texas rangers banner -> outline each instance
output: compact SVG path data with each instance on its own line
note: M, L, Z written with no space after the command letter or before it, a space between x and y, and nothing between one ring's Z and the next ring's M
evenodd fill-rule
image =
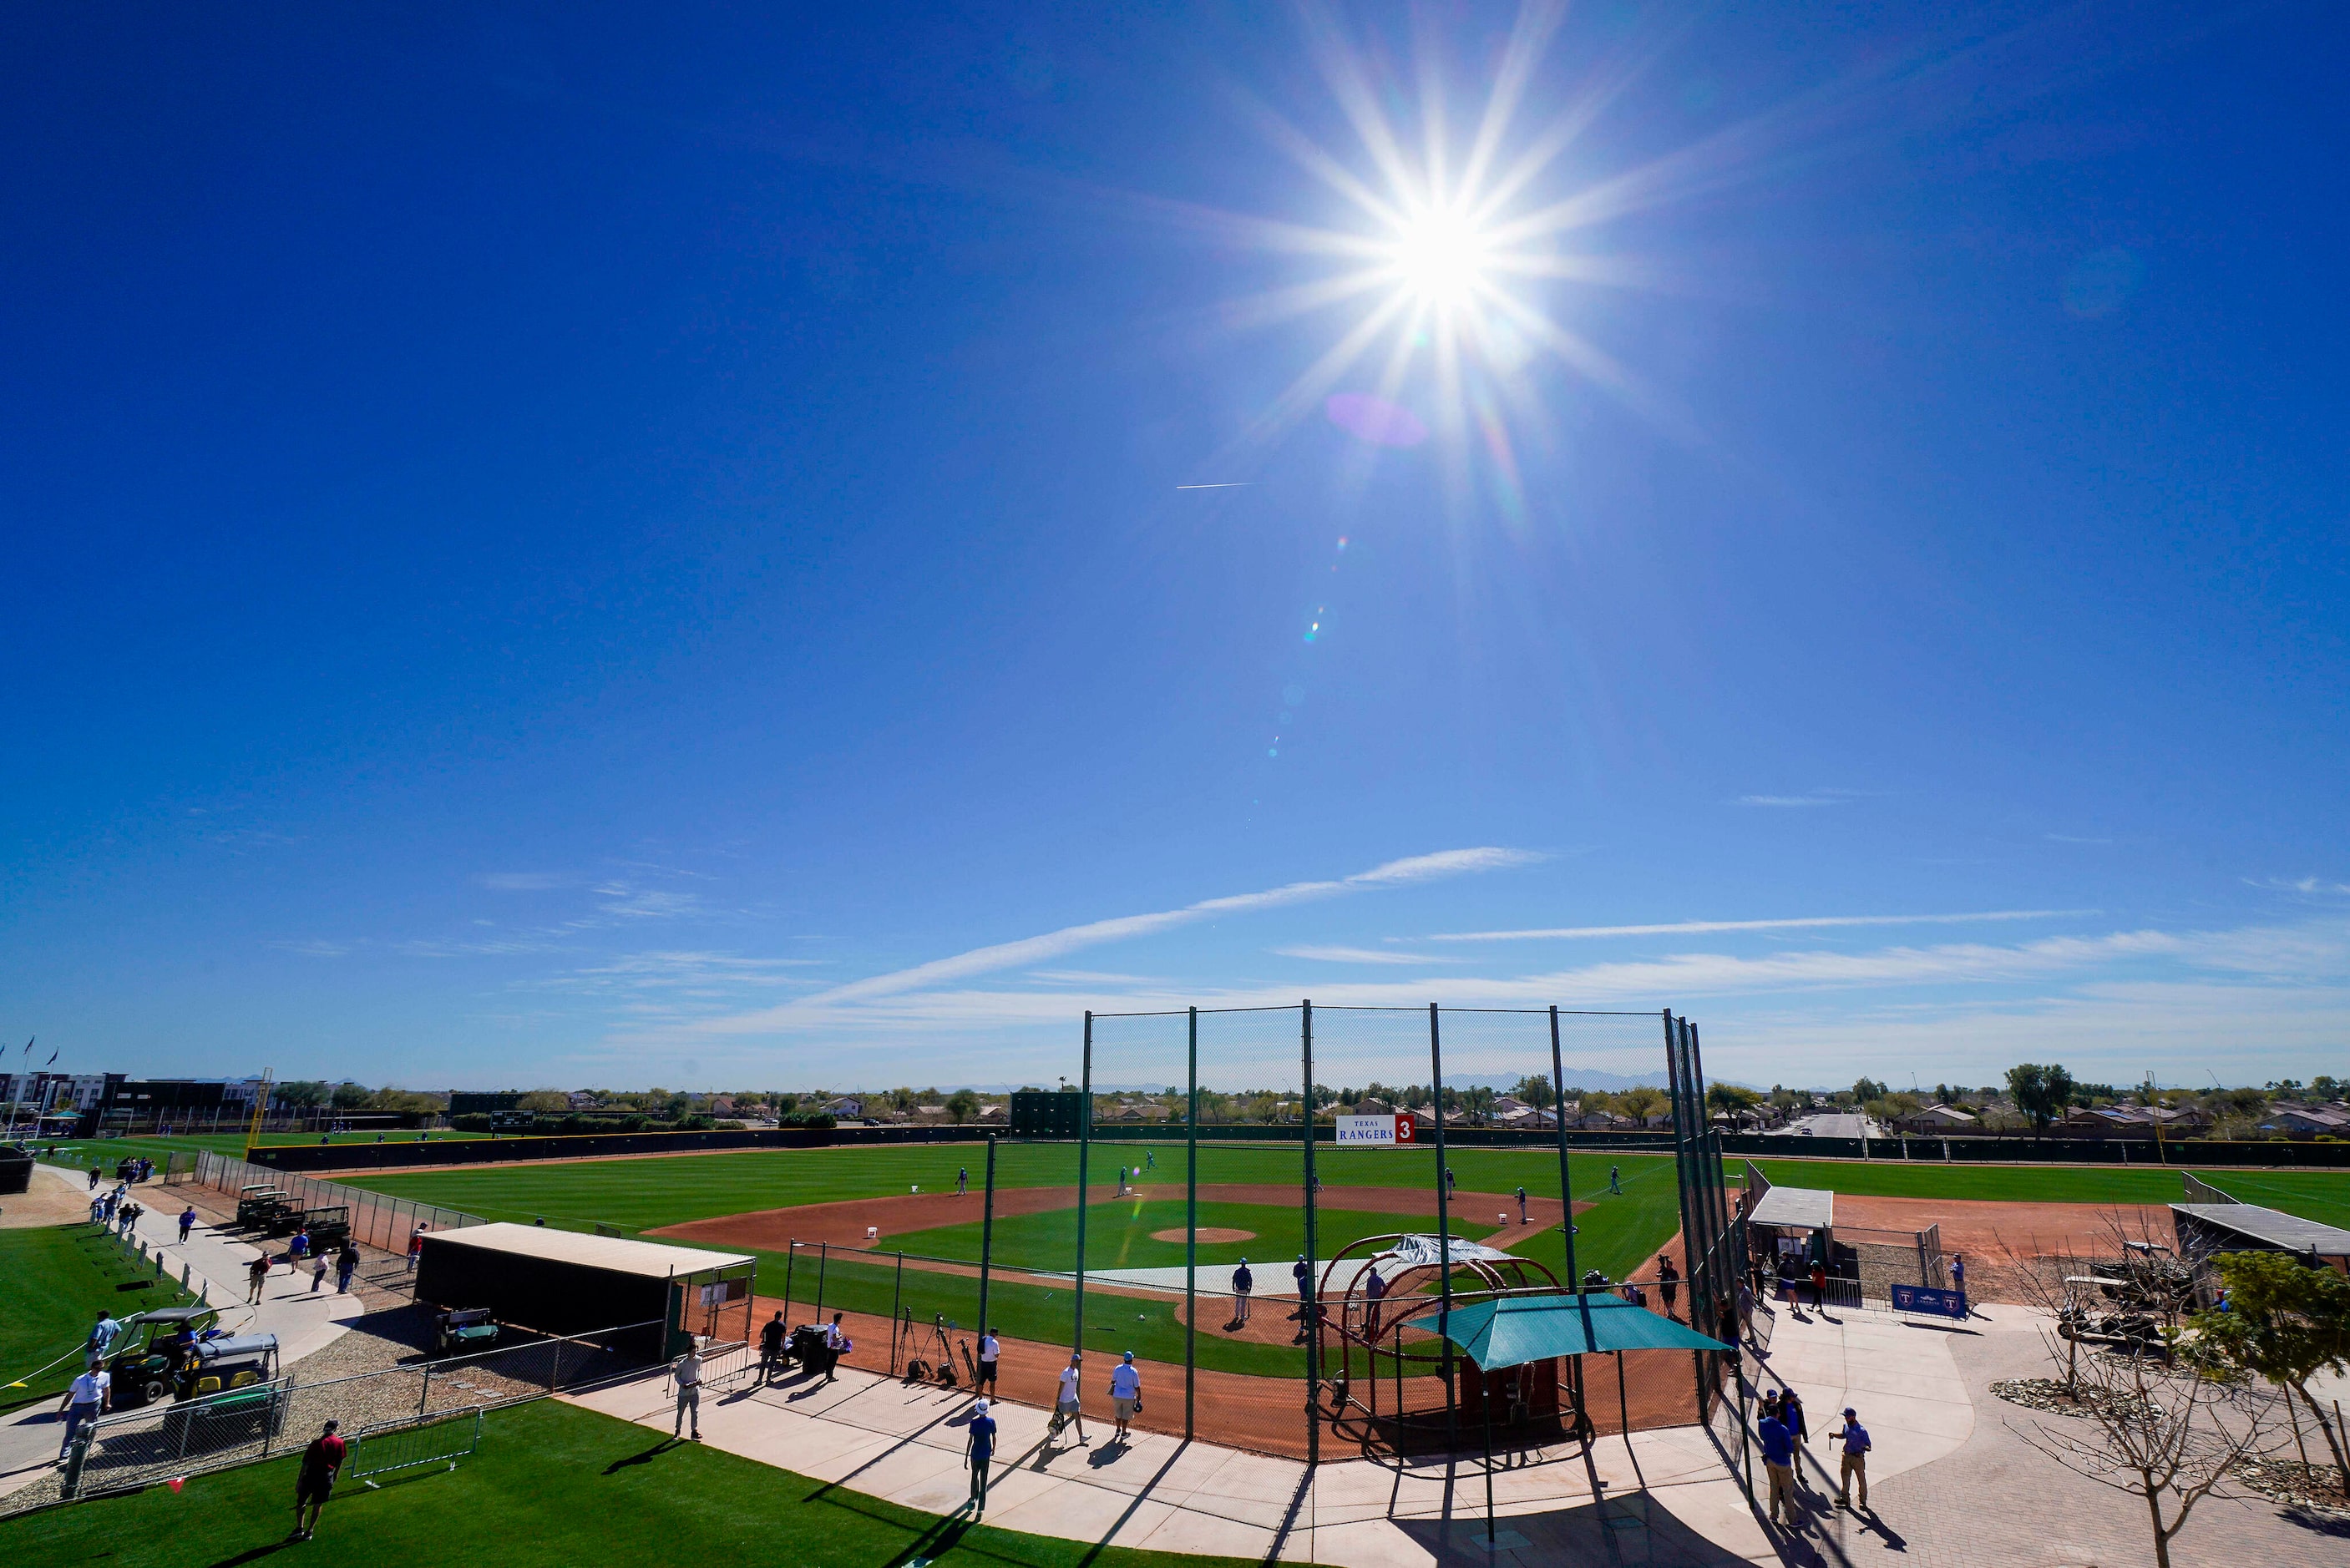
M1416 1117L1409 1112L1390 1115L1339 1115L1335 1117L1336 1129L1335 1141L1341 1146L1365 1147L1387 1147L1409 1146L1417 1142Z
M1970 1315L1965 1293L1954 1290L1895 1283L1890 1286L1891 1305L1898 1312L1965 1319Z

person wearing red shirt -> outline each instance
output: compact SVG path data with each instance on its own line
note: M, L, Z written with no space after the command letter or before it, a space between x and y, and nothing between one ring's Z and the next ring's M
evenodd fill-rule
M309 1541L344 1462L347 1449L345 1442L338 1434L338 1421L326 1421L320 1436L305 1448L297 1475L296 1500L296 1527L288 1541ZM309 1516L307 1524L304 1522L306 1508Z

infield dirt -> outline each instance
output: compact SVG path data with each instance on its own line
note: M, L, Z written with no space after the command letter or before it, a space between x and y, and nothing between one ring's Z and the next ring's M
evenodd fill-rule
M868 1226L879 1238L977 1221L983 1216L982 1194L912 1194L753 1211L690 1221L649 1231L644 1235L779 1251L793 1242L865 1246ZM1433 1189L1325 1186L1315 1199L1320 1207L1433 1220L1438 1209ZM998 1188L993 1209L998 1217L1049 1212L1077 1207L1074 1186ZM1198 1192L1202 1202L1295 1207L1302 1198L1294 1183L1202 1184ZM1514 1195L1456 1191L1450 1201L1451 1211L1468 1221L1482 1224L1487 1214L1517 1213ZM1105 1183L1092 1199L1096 1204L1125 1200L1180 1201L1186 1190L1178 1185L1139 1186L1120 1200L1113 1184ZM1563 1220L1559 1200L1529 1197L1524 1234L1536 1236ZM1577 1213L1590 1206L1578 1201Z

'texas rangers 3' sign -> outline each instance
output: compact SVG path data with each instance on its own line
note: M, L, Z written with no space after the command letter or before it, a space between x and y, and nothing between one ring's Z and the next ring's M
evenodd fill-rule
M1415 1115L1407 1112L1389 1115L1339 1115L1335 1117L1336 1143L1343 1146L1382 1147L1411 1146L1417 1142L1417 1124Z

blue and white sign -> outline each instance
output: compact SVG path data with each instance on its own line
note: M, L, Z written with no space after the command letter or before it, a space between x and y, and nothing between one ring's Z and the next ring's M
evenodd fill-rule
M1896 1283L1890 1287L1891 1303L1894 1311L1926 1315L1937 1315L1963 1320L1970 1315L1966 1295L1961 1291Z

